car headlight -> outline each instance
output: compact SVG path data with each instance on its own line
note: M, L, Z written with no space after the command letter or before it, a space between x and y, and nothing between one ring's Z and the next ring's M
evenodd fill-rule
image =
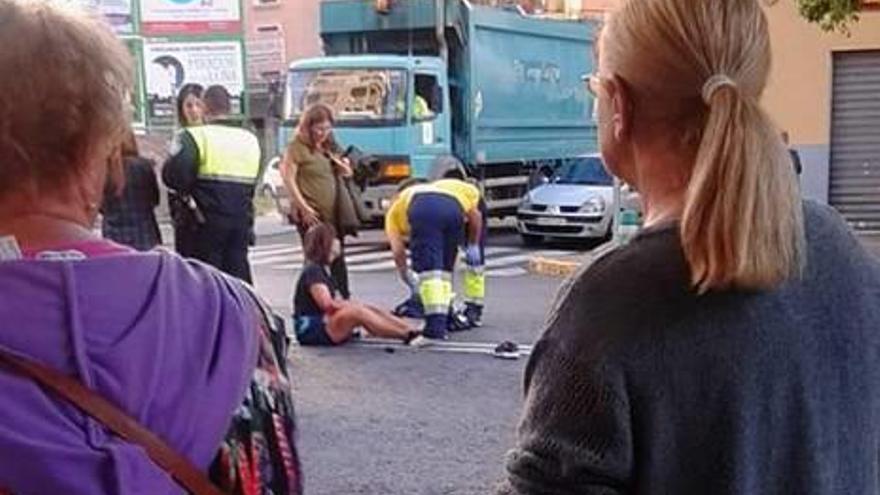
M523 197L520 204L520 208L525 209L530 209L532 203L530 194L527 194L523 196Z
M597 196L589 199L581 206L580 211L587 214L600 214L605 212L606 206L605 200L602 198Z

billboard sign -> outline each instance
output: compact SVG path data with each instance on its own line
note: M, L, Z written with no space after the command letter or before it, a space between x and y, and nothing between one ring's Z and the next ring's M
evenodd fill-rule
M234 39L199 41L165 40L147 39L144 43L143 57L147 114L151 120L174 117L174 97L183 85L189 83L197 83L206 88L213 85L220 85L226 88L232 97L232 115L242 114L245 84L242 41Z
M141 30L146 35L181 35L204 34L231 34L240 33L242 29L242 14L239 0L140 0L141 14Z
M132 34L136 32L133 14L133 9L132 0L62 0L64 3L73 4L98 13L109 23L116 34Z

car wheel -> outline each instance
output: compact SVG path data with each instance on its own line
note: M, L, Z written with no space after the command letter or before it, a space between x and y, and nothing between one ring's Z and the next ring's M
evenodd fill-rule
M274 200L275 196L274 192L272 188L269 184L264 184L260 189L260 195L264 197L270 198Z
M522 241L525 246L534 247L541 245L543 241L543 236L530 234L521 234Z
M277 211L283 215L284 213L281 202L281 199L272 186L266 183L261 189L261 195L272 200L274 204Z
M603 244L611 241L614 237L613 222L609 222L609 225L606 232L602 238L601 239L601 244Z

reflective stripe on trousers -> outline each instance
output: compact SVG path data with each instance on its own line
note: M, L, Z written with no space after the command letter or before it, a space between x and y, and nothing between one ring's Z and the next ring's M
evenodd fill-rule
M451 273L443 271L432 271L418 274L419 278L419 295L423 304L426 315L446 315L453 296L451 277Z
M463 274L464 298L465 302L479 305L483 305L485 296L485 275L483 266L477 267L467 267Z

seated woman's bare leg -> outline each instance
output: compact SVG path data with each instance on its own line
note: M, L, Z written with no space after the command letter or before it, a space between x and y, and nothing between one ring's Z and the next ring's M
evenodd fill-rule
M349 338L354 328L362 326L372 335L379 337L408 340L410 329L407 325L401 325L397 322L389 320L365 306L357 303L350 303L335 313L330 319L328 327L328 333L334 342L341 342Z
M360 324L355 309L349 306L347 306L330 315L327 320L326 331L331 340L336 344L342 343L350 339L354 331Z
M379 318L386 322L389 326L400 329L406 333L414 330L413 325L407 321L394 315L389 311L366 304L363 306L369 311L370 311Z

